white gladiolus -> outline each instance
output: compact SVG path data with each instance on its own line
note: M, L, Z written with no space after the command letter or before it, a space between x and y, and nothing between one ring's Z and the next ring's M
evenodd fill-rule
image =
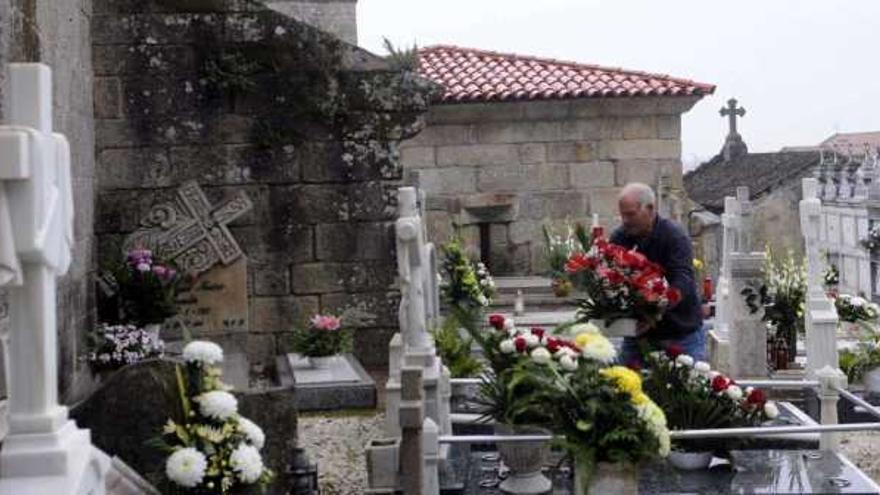
M171 481L181 486L188 488L193 488L199 485L203 481L207 465L207 460L204 454L197 449L189 447L177 450L170 455L166 462L166 474Z
M694 365L694 369L701 374L706 375L711 371L711 367L708 362L702 361L697 361Z
M779 415L779 411L777 407L773 401L767 401L764 406L764 412L768 419L774 419Z
M241 444L232 452L229 459L232 469L236 472L238 477L242 482L250 484L259 480L264 468L262 459L256 447L249 445Z
M505 339L499 343L499 348L503 353L508 354L515 352L515 345L512 339Z
M530 355L535 362L539 364L548 364L552 359L552 357L547 349L542 347L540 347L533 350Z
M237 400L233 395L225 391L216 390L204 393L192 399L199 404L201 413L205 416L218 420L223 421L229 418L237 412Z
M210 365L223 362L223 351L221 347L213 342L205 341L192 341L185 346L183 350L183 357L186 362L196 362Z
M578 367L578 361L567 354L563 354L559 359L559 363L561 368L567 371L575 371Z
M740 400L743 396L742 390L739 386L735 385L731 385L724 391L731 399L736 400Z
M247 418L239 417L239 428L244 434L248 441L258 449L262 449L265 443L265 434L261 428L253 422Z
M694 365L694 358L689 355L685 354L681 354L676 357L676 363L677 365L690 367Z

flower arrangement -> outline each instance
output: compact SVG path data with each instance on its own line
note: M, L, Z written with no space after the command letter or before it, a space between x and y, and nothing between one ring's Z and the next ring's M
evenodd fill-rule
M89 337L89 343L91 350L87 356L87 360L93 369L100 370L111 370L146 359L163 357L165 344L157 334L130 324L111 325L102 324Z
M176 314L176 297L183 278L172 263L160 259L147 249L135 249L128 252L124 261L114 266L104 274L103 279L118 298L120 317L120 321L133 323L139 326L161 323L168 318Z
M572 340L547 334L542 328L521 329L501 315L491 315L490 324L496 334L490 341L497 343L496 349L486 349L494 370L481 389L482 402L489 407L488 414L498 421L510 424L535 424L547 427L564 437L562 444L571 454L586 481L598 462L631 463L667 454L670 442L664 414L643 391L639 374L619 366L611 366L617 354L613 346L592 324L575 325L568 330L576 335Z
M343 318L331 315L316 314L310 320L307 327L295 329L292 335L294 350L304 356L309 357L327 357L351 351L353 344L353 338L351 330L342 326Z
M823 279L825 287L831 288L835 287L839 285L840 279L839 270L835 264L829 264L823 274Z
M542 227L545 244L545 253L549 269L547 274L553 281L554 293L560 297L568 297L572 288L572 284L565 270L565 266L568 260L574 253L584 252L590 248L590 240L582 224L578 223L574 228L569 225L564 236L553 233L546 225Z
M861 240L860 239L860 244L867 250L871 253L875 252L880 246L880 225L874 225L869 231L867 237Z
M443 253L442 272L441 280L446 283L441 284L443 300L454 308L472 312L489 306L495 290L495 283L488 270L482 262L475 262L469 258L465 252L460 240L454 239L443 245L442 249Z
M646 355L645 362L648 368L644 388L666 414L668 426L672 430L695 429L709 429L754 426L778 416L778 409L774 402L769 400L762 390L749 387L743 389L732 379L712 370L708 363L694 360L677 346L670 346L664 351L654 351ZM674 447L679 450L695 452L724 450L732 445L730 440L711 439L675 440Z
M608 323L619 318L633 318L644 321L655 322L661 319L666 306L679 302L681 295L677 289L669 285L660 266L650 261L641 253L608 242L598 229L589 251L582 253L574 253L566 263L565 269L574 282L576 287L581 288L588 297L579 301L579 316L581 320L598 320Z
M870 323L875 322L880 316L880 307L876 303L870 302L860 296L854 296L847 294L840 294L835 300L835 305L840 321L855 323L861 323L859 322Z
M222 383L219 365L223 359L222 349L216 344L205 341L192 341L183 348L184 367L177 366L177 378L181 404L182 421L167 420L159 444L169 453L165 467L165 473L171 486L169 491L176 493L209 494L229 494L249 486L265 487L275 475L264 465L260 452L265 443L265 434L256 424L238 414L238 400L228 391L232 388Z
M879 367L880 367L880 343L877 338L872 338L858 343L856 347L852 349L845 349L840 351L839 355L840 369L846 373L848 378L851 383L859 382L864 378L865 374Z

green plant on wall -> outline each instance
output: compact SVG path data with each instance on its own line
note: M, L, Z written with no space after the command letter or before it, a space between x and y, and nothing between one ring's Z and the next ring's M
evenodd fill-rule
M443 362L449 369L452 378L469 377L479 376L483 369L483 365L477 358L472 355L472 339L461 334L460 325L457 319L451 316L446 318L440 326L432 331L437 351Z

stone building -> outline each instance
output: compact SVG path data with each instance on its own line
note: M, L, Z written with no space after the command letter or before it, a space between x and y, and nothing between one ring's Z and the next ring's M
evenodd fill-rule
M428 113L426 130L400 147L406 180L427 190L429 229L435 242L448 240L455 225L470 248L488 262L495 274L535 274L544 271L542 225L586 221L596 212L603 224L616 224L616 195L620 186L631 181L644 182L661 189L661 210L680 220L682 213L681 118L698 100L714 91L714 86L660 75L450 46L420 48L420 74L443 87L444 93Z

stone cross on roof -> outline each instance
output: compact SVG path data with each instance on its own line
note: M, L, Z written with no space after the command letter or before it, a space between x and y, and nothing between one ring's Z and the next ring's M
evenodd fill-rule
M729 118L729 131L721 154L723 155L726 161L730 160L749 153L746 145L737 131L736 122L737 116L742 117L746 114L745 108L737 107L737 100L731 97L726 107L722 107L720 111L720 116Z

